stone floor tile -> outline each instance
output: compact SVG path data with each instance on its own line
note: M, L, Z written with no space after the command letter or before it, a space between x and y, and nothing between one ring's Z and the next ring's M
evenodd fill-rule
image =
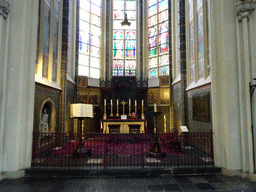
M164 191L164 190L163 186L159 185L148 185L147 187L148 191L156 191L161 192L159 191Z
M204 179L204 178L199 176L195 176L191 177L189 175L188 179L193 183L208 183L208 181Z
M222 180L217 177L213 175L214 176L205 176L201 177L203 178L210 183L217 183L224 182Z
M175 179L172 177L167 178L169 177L167 177L163 177L165 178L160 178L160 182L162 185L165 184L176 184L177 183Z
M146 185L160 185L161 184L160 181L161 179L158 177L159 178L155 177L157 178L154 177L152 178L145 178L144 182L145 182Z
M192 183L180 183L178 184L183 191L198 191L200 190L196 187L198 186L196 186Z
M219 183L211 183L212 186L217 190L226 190L231 189L230 186L223 182Z
M215 190L215 189L211 184L207 183L196 183L195 185L201 190Z
M231 189L238 190L252 190L250 187L243 183L229 183L228 185Z
M252 181L249 182L245 184L250 187L252 189L256 191L256 182L250 182Z
M177 183L191 183L192 185L192 182L187 178L189 177L183 176L175 176L174 179L175 179Z
M166 184L162 185L165 190L165 192L170 191L181 191L181 189L178 184Z

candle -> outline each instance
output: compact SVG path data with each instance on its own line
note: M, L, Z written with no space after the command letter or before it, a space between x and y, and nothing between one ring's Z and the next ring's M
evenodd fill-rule
M112 98L111 100L111 107L112 105Z
M131 99L129 99L129 107L131 104Z
M106 99L104 99L104 106L106 106Z
M142 107L144 105L144 101L142 99Z
M135 106L137 106L137 100L135 100Z
M155 102L154 105L154 112L157 112L157 106Z
M117 98L117 107L119 104L119 102Z

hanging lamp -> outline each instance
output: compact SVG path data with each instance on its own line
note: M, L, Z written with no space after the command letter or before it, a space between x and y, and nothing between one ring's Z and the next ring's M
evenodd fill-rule
M128 21L127 17L127 14L125 13L126 5L126 0L125 0L124 11L124 20L125 21L121 22L122 27L128 27L132 24Z

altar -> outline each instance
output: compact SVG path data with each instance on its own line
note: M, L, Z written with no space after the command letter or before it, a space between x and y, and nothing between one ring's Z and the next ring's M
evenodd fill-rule
M101 122L102 130L101 128L102 133L107 133L105 134L112 133L146 133L147 131L146 126L146 120L144 119L103 119Z

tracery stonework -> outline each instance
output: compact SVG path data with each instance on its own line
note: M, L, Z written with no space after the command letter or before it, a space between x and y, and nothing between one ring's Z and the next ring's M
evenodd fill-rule
M239 0L236 6L237 13L238 19L238 21L242 21L243 18L245 18L249 19L249 17L251 14L255 9L256 4L256 0Z
M9 9L10 5L8 1L4 0L0 0L0 15L4 15L3 16L5 19L9 13Z

